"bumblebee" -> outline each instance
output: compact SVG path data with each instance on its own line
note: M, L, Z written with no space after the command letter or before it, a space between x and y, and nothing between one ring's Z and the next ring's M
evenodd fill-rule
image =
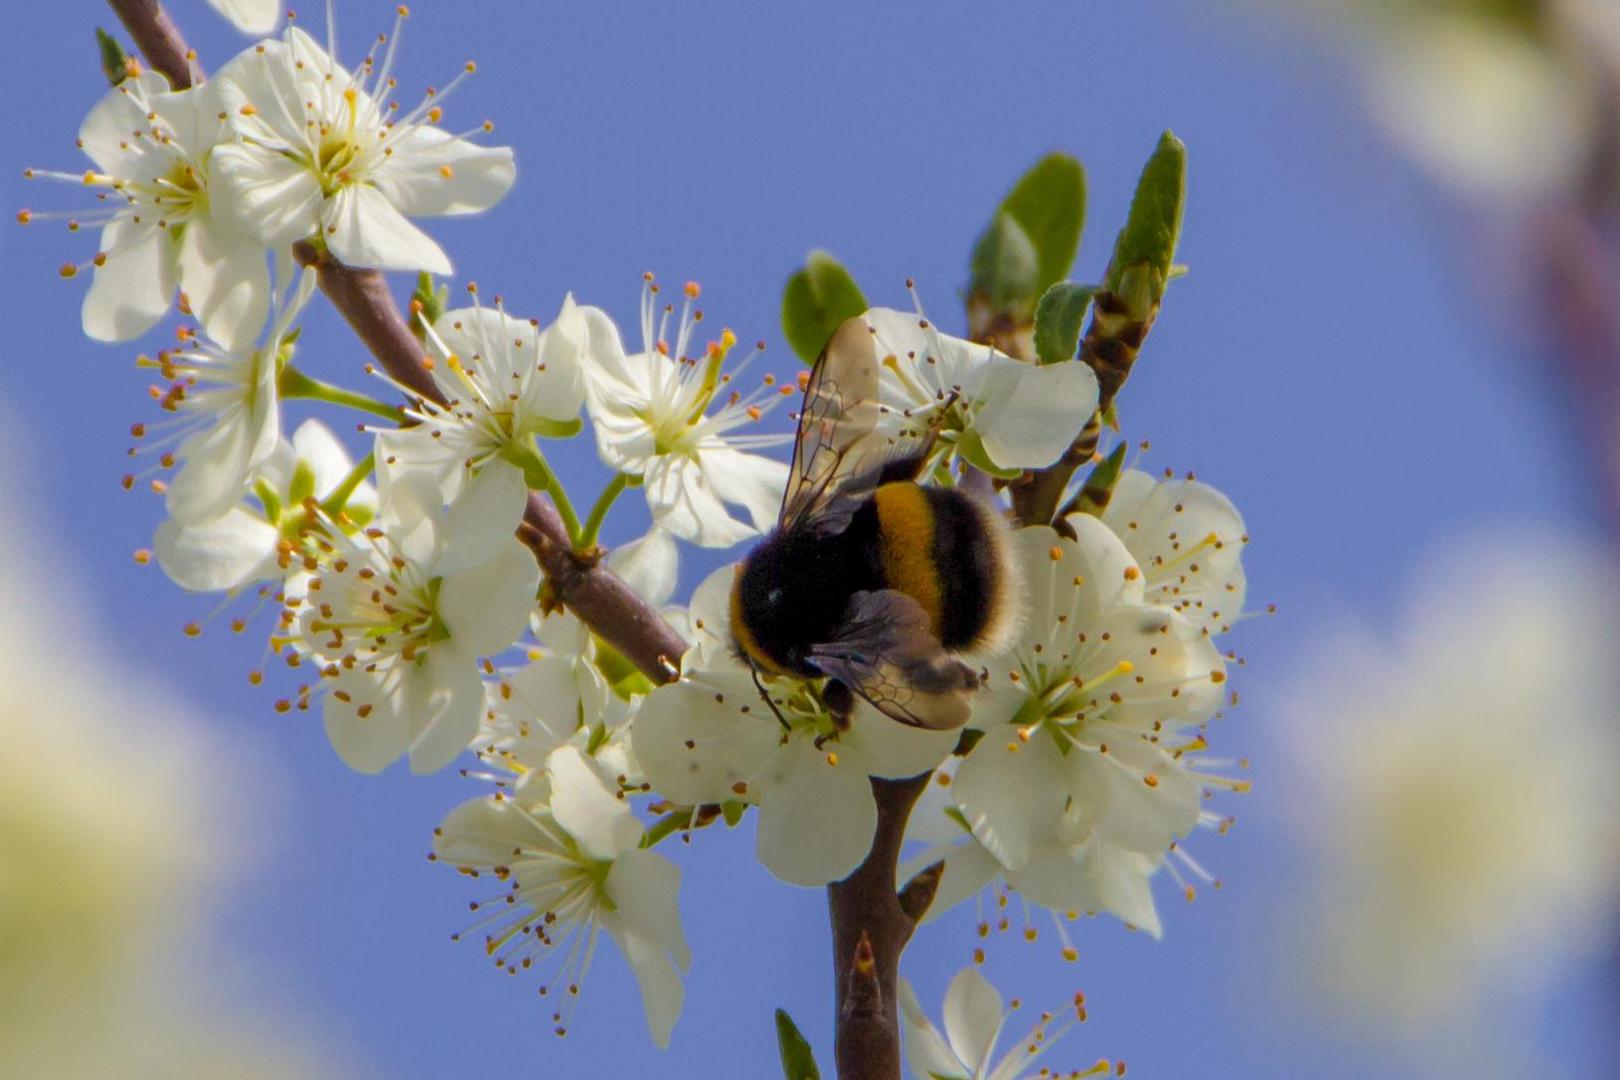
M822 700L837 721L846 722L857 694L887 715L910 726L947 730L965 725L981 676L958 655L990 648L1009 632L1013 571L1005 523L995 509L961 489L923 484L938 436L937 422L923 427L881 403L881 367L872 330L857 316L838 326L805 383L791 468L776 528L748 555L736 573L730 600L731 631L737 655L759 675L823 679Z

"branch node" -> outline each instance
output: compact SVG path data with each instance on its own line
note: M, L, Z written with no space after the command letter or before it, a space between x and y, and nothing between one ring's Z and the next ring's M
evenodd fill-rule
M935 897L945 869L944 861L940 860L923 869L913 876L899 892L898 899L901 910L914 923L921 921Z

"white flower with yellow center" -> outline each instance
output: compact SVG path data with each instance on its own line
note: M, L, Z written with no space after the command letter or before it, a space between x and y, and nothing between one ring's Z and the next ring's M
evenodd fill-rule
M922 315L875 307L861 316L874 336L876 354L882 367L881 392L883 404L907 427L929 424L939 428L941 443L980 468L1005 474L1050 465L1066 450L1097 407L1098 385L1090 367L1079 362L1039 365L1015 360L987 346L943 334Z
M1192 478L1157 480L1140 470L1126 470L1120 475L1102 520L1117 534L1144 574L1144 598L1148 603L1170 607L1217 636L1227 631L1242 611L1247 586L1240 556L1248 541L1241 515L1225 494Z
M926 772L938 765L956 744L958 732L926 730L899 725L861 700L842 727L832 719L813 685L789 678L765 682L772 703L763 701L753 676L729 650L729 596L736 567L728 566L711 575L694 594L689 617L699 639L685 656L679 681L658 687L643 702L632 727L633 750L647 778L660 794L680 804L693 806L738 801L758 805L757 857L776 877L793 884L817 886L848 876L869 852L878 814L868 777L902 778Z
M555 322L541 331L536 323L477 305L444 313L427 329L435 380L447 400L443 405L419 398L406 410L412 425L377 431L377 447L384 486L401 469L425 470L436 479L446 502L516 530L530 491L524 468L539 466L533 452L535 436L562 437L578 432L584 391L579 358L588 334L585 311L568 298Z
M261 42L234 60L217 78L223 111L238 141L217 149L214 171L240 221L271 248L318 238L340 261L353 266L450 274L451 262L439 245L409 218L469 214L489 209L507 193L516 177L510 147L482 147L437 128L443 101L474 65L404 115L377 96L393 91L392 69L404 9L380 63L369 55L352 74L301 29L289 26L282 40Z
M657 1046L666 1047L685 1000L681 976L692 960L678 913L679 869L662 855L640 848L644 830L600 764L571 745L550 753L544 771L546 782L519 799L502 795L471 800L452 811L435 834L434 857L478 878L488 874L507 886L500 894L473 905L486 950L503 970L524 971L560 951L560 970L540 992L547 995L562 985L570 1002L578 996L601 929L613 939L638 977L649 1031ZM564 1034L568 1004L552 1015L558 1034Z
M689 283L673 346L666 337L674 307L657 305L658 286L648 276L640 303L644 351L626 355L617 329L594 309L580 309L591 314L592 334L585 370L587 402L602 462L642 483L654 523L674 536L702 546L728 547L768 529L775 523L788 473L786 464L749 452L787 442L787 436L736 433L797 392L796 386L779 386L769 375L751 395L730 388L737 371L725 373L722 366L736 339L728 330L708 346L700 360L686 355L702 313L691 308L699 290ZM741 505L747 512L751 526L728 515L725 503Z
M78 175L28 169L26 176L64 180L96 191L100 206L88 214L71 217L68 228L101 226L100 250L90 262L95 274L83 304L82 325L87 336L102 341L125 341L145 333L171 309L177 289L183 292L209 337L228 348L250 347L263 328L271 300L271 285L264 246L243 230L221 204L221 194L210 182L215 172L214 153L231 136L219 116L222 107L215 82L175 93L160 74L143 72L112 89L83 121L77 141L96 168ZM23 223L48 216L24 210L17 216ZM67 264L61 272L70 278L86 267Z
M973 891L999 870L1034 902L1058 910L1107 910L1156 933L1159 926L1145 880L1175 842L1201 823L1216 823L1200 806L1207 786L1228 782L1199 771L1196 759L1206 746L1200 726L1215 714L1223 697L1226 664L1203 629L1171 608L1146 603L1143 571L1108 527L1087 515L1067 519L1079 538L1068 541L1046 526L1021 529L1015 536L1015 553L1028 587L1029 615L1017 642L985 663L990 674L976 704L971 724L985 733L958 768L948 793L961 820L995 863L977 856L977 871L959 871L951 892L977 878Z
M357 538L333 537L333 550L305 582L303 595L289 597L282 644L313 661L323 675L316 692L324 692L323 714L328 737L340 757L355 770L374 774L407 752L413 773L433 772L447 765L475 739L485 706L480 659L509 647L522 632L535 601L540 572L532 554L505 528L492 537L490 528L471 517L451 515L441 506L436 489L423 482L395 481L379 522ZM477 562L468 562L468 552L488 553Z
M1542 1014L1548 987L1610 954L1620 883L1620 800L1612 775L1620 754L1618 581L1611 548L1574 542L1565 534L1498 529L1451 544L1429 557L1398 626L1338 634L1301 673L1284 713L1300 770L1295 800L1302 848L1317 866L1315 885L1303 898L1300 945L1290 950L1320 987L1336 1021L1359 1020L1387 1047L1392 1035L1427 1054L1446 1044L1435 1032L1463 1034L1459 1044L1483 1051L1494 1044L1480 1037L1479 1016L1489 1011L1496 1045L1534 1045L1525 1023ZM1458 1075L1467 1062L1445 1062L1434 1075Z
M164 410L175 414L173 421L152 432L159 437L145 447L148 452L161 450L178 441L179 470L167 488L166 507L173 520L187 526L209 523L229 512L248 491L257 471L271 458L281 440L278 380L292 326L314 290L315 274L304 270L290 296L284 300L262 345L230 349L189 336L187 347L159 353L157 361L141 361L156 368L169 385L159 402ZM147 428L139 424L136 432L144 437Z
M351 528L365 525L375 515L376 493L362 477L357 477L347 451L327 427L312 418L300 426L290 442L284 439L258 469L251 486L252 502L239 502L214 520L189 524L170 518L157 529L153 550L161 567L178 586L191 591L231 591L259 581L280 580L301 568L303 559L317 554L316 538L326 536L339 522ZM341 511L306 506L306 499L324 503L341 495Z
M1103 1060L1084 1070L1063 1073L1044 1066L1034 1066L1085 1015L1084 996L1077 993L1061 1022L1054 1025L1055 1014L1043 1013L1032 1030L997 1061L995 1047L1014 1012L1005 1008L999 993L975 967L960 970L948 986L943 1005L944 1035L925 1015L909 982L901 978L898 992L907 1061L916 1080L1022 1080L1080 1078L1109 1075L1112 1064Z

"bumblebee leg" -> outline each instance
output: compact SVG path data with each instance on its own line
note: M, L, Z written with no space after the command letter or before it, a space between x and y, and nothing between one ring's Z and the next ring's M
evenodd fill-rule
M838 678L829 678L822 688L822 701L839 731L848 730L850 716L854 707L854 695L849 685Z
M757 668L756 669L751 660L748 664L751 676L762 700L770 709L776 717L784 732L791 732L791 727L761 681Z

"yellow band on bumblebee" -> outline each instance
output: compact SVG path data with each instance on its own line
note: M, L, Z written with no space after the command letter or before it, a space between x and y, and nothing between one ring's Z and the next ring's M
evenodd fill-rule
M942 601L942 587L934 559L935 517L926 491L914 482L895 482L880 486L874 494L878 513L882 567L888 586L908 595L917 601L929 618L933 634L939 636Z

